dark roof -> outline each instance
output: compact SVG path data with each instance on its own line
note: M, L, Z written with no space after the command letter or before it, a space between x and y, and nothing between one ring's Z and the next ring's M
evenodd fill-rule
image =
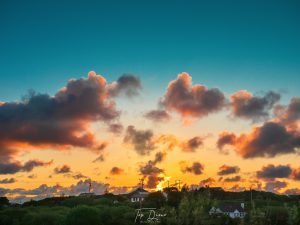
M137 188L137 189L133 191L128 194L130 196L138 196L148 194L149 192L142 188Z
M244 208L240 205L242 204L235 203L233 204L229 203L225 203L227 204L221 204L216 208L218 208L223 212L235 212L233 211L238 210L240 212L244 212Z

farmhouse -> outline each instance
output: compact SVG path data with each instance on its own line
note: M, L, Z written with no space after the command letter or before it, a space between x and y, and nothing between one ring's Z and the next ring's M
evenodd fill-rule
M214 215L221 214L226 215L232 218L244 218L245 214L245 207L244 203L238 204L233 204L228 203L224 204L221 204L215 207L212 207L209 212L210 215Z
M144 200L147 195L148 197L149 192L145 190L142 188L138 188L127 195L129 196L131 202L140 202Z

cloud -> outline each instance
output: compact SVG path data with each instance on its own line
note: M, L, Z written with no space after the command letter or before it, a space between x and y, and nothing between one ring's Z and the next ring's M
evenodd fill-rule
M288 177L292 174L292 170L290 166L288 165L280 165L276 166L272 164L268 164L270 165L265 166L259 171L256 172L257 179L258 178L274 180L276 178L290 178Z
M183 118L187 118L191 117L196 118L200 118L208 115L208 114L220 111L223 107L225 103L225 96L220 90L215 88L209 89L203 85L197 84L192 86L192 77L186 73L182 73L178 75L177 79L170 82L165 93L160 102L160 106L161 105L168 111L174 111L180 114Z
M93 159L93 163L99 162L103 162L105 159L103 154L99 155L94 161Z
M236 138L235 134L230 132L225 131L220 134L219 133L219 137L217 142L217 146L221 151L225 145L233 145L235 143L236 139Z
M196 175L200 175L202 174L204 169L204 165L202 165L202 164L198 162L194 162L193 164L189 166L185 161L181 161L183 162L180 162L181 167L181 171L184 173L192 173Z
M119 94L124 94L128 97L132 97L138 95L139 95L140 91L142 88L141 82L139 78L130 74L124 74L115 82L112 83L109 88L109 95L115 97L121 95Z
M245 190L245 187L240 186L239 184L235 184L235 185L228 189L227 188L228 191L237 192L241 192Z
M40 149L48 147L52 147L58 150L73 147L83 147L98 152L102 150L103 144L96 139L90 128L91 123L95 121L101 121L109 124L119 118L121 112L116 109L116 103L112 97L122 94L129 96L135 95L136 91L140 86L139 81L132 76L125 75L118 79L117 83L108 84L103 76L98 75L94 72L90 72L87 78L73 79L68 82L67 85L60 90L53 96L31 92L19 102L2 102L0 105L0 158L6 161L14 157L18 152L35 149Z
M300 195L300 189L298 188L291 188L293 189L289 189L285 190L284 194L291 195Z
M224 166L223 164L220 168L219 166L219 170L217 174L221 176L232 174L237 173L241 170L240 169L238 166L229 166L224 164Z
M115 134L121 134L124 128L122 124L116 123L112 124L109 124L109 126L108 131Z
M151 110L144 114L144 117L155 122L166 122L170 120L170 115L164 110Z
M17 182L16 181L16 179L14 178L7 178L0 180L0 184L9 184Z
M124 170L118 167L114 166L114 168L113 166L110 172L111 175L119 175L125 172L124 171Z
M153 138L153 132L150 130L135 130L137 129L133 126L128 126L126 132L123 142L126 143L131 144L134 148L135 151L140 155L148 155L151 151L155 149L155 144Z
M23 164L21 162L17 161L1 162L0 160L0 174L14 174L20 172L31 172L35 167L48 166L52 164L53 162L53 160L46 162L38 160L30 160Z
M73 174L72 177L77 180L81 179L85 179L88 178L88 177L80 173L75 173L77 174Z
M298 125L294 123L296 123L299 121L300 117L300 97L293 97L288 105L289 106L279 106L275 109L275 113L276 113L281 123L287 125L296 125L296 126Z
M154 160L149 160L146 164L142 165L140 165L139 170L140 175L144 176L143 177L143 180L146 179L146 187L151 189L156 188L159 183L165 180L164 175L164 170L160 168L157 167L156 164L161 162L165 159L166 155L166 152L157 152L155 155L155 156Z
M60 167L56 167L54 170L55 173L57 174L61 174L70 173L71 171L71 170L70 166L66 165L64 165Z
M272 91L267 92L264 96L261 97L257 96L253 96L253 94L247 91L243 90L241 90L231 95L230 100L230 104L233 116L236 117L247 119L252 120L250 121L256 122L270 118L269 117L270 111L274 106L280 99L281 95Z
M182 150L182 151L187 152L195 152L197 148L201 146L202 144L203 146L203 139L201 137L197 136L195 137L194 137L181 144Z
M271 182L267 182L265 185L264 189L267 191L272 192L279 193L281 189L287 187L288 183L287 182L277 181L269 181Z
M299 168L293 169L292 174L292 178L296 180L300 180L300 167L297 167Z
M232 177L228 177L224 179L224 182L237 182L241 181L241 177L239 176L236 176Z
M262 126L256 127L250 133L246 134L242 134L238 137L232 138L226 143L234 146L235 150L238 154L244 158L267 157L273 157L277 155L292 153L296 153L298 148L300 147L300 136L298 132L293 130L289 130L283 125L279 123L275 122L265 122ZM218 141L219 143L220 137Z
M201 187L210 186L214 184L216 182L214 178L209 177L209 178L202 180L201 180L199 184Z

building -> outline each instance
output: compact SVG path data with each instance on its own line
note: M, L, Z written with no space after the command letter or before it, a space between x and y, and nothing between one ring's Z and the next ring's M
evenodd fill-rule
M235 204L227 203L225 204L220 204L219 206L213 207L210 209L209 214L212 215L216 215L221 214L226 215L232 218L244 218L245 214L246 214L245 210L245 206L244 203L239 204Z
M140 202L144 200L149 194L150 193L142 188L138 188L127 195L129 196L131 202Z

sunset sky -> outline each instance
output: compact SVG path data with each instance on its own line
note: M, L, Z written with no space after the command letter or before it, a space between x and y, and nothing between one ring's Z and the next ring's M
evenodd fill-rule
M144 178L144 186L150 190L157 190L181 179L181 183L197 187L206 185L222 187L227 190L238 191L250 188L288 194L300 194L300 41L300 1L254 1L115 1L11 1L5 0L0 2L0 159L0 196L4 195L17 202L57 195L75 195L88 190L88 182L92 180L92 191L101 195L106 189L115 193L124 193L137 186L140 178Z

